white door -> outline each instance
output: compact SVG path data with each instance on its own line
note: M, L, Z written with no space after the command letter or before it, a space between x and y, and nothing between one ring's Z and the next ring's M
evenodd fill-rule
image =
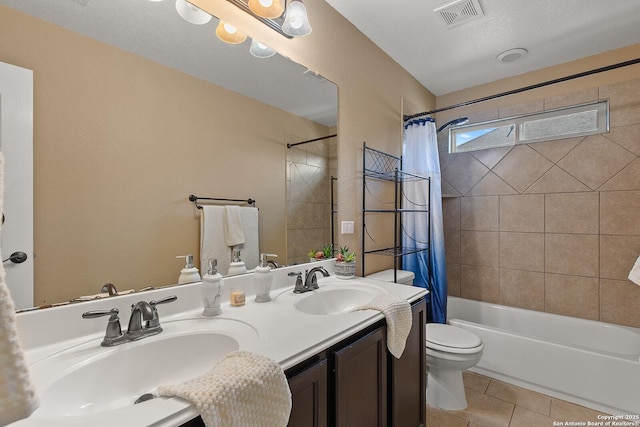
M3 205L4 223L1 229L1 251L3 263L6 273L6 281L17 309L34 306L33 285L33 153L33 71L8 64L0 63L0 149L4 156L4 192ZM20 261L20 252L26 253L26 261L17 263L8 259L14 254L14 261Z

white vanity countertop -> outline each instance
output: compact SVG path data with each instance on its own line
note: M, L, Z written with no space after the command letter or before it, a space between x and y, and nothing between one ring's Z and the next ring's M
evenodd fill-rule
M287 273L311 268L309 264L273 269L274 280L271 293L272 301L267 303L255 303L251 275L226 278L221 315L213 317L203 317L199 283L159 289L140 293L18 314L18 326L35 387L39 396L69 371L81 365L71 357L57 357L63 361L50 365L53 356L69 352L86 358L87 353L99 355L109 349L100 346L108 318L81 319L84 311L120 309L122 329L126 329L130 305L141 300L148 301L174 295L179 298L175 302L158 306L163 331L159 337L185 324L197 324L198 328L224 329L222 325L236 324L248 339L239 341L241 350L258 353L276 360L286 370L383 318L380 312L369 310L333 315L315 315L298 312L293 304L312 293L292 294L295 277L288 277ZM11 425L16 427L47 426L132 426L175 427L197 416L196 409L183 400L176 398L157 398L137 405L131 405L108 411L89 411L80 415L52 417L42 406L28 418ZM389 295L412 302L424 297L426 289L366 279L337 280L333 275L333 260L312 263L314 267L322 264L333 276L323 279L318 273L320 287L356 286L366 284L381 288ZM242 284L246 291L246 305L232 308L228 303L229 288ZM143 345L145 340L154 340L150 337L139 341L118 346ZM158 386L164 384L161 371L157 372ZM183 348L185 359L189 354L189 348ZM117 365L109 369L118 370Z

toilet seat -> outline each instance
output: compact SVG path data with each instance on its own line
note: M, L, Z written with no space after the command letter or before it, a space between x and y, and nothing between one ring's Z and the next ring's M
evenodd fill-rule
M475 353L482 350L483 344L479 337L472 333L461 328L445 324L430 323L426 325L425 333L426 345L429 349L450 353L467 354Z

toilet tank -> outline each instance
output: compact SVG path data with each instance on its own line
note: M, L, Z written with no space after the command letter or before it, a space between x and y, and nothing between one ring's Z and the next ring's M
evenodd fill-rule
M382 271L371 274L366 276L367 278L389 282L394 282L394 269L388 269ZM413 282L415 275L412 271L402 270L397 270L397 283L407 285L413 285Z

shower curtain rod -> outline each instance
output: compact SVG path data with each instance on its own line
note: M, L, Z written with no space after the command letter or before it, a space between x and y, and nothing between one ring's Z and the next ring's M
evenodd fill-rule
M515 94L570 80L620 68L640 63L640 57L632 60L627 61L583 72L571 75L524 87L472 100L433 110L411 115L404 115L403 118L405 122L413 118L445 111L495 99L501 97Z
M287 148L291 148L295 146L304 144L321 140L332 138L337 136L337 134L332 134L334 135L330 135L313 139L300 142L291 144L292 143L288 143L287 145Z

